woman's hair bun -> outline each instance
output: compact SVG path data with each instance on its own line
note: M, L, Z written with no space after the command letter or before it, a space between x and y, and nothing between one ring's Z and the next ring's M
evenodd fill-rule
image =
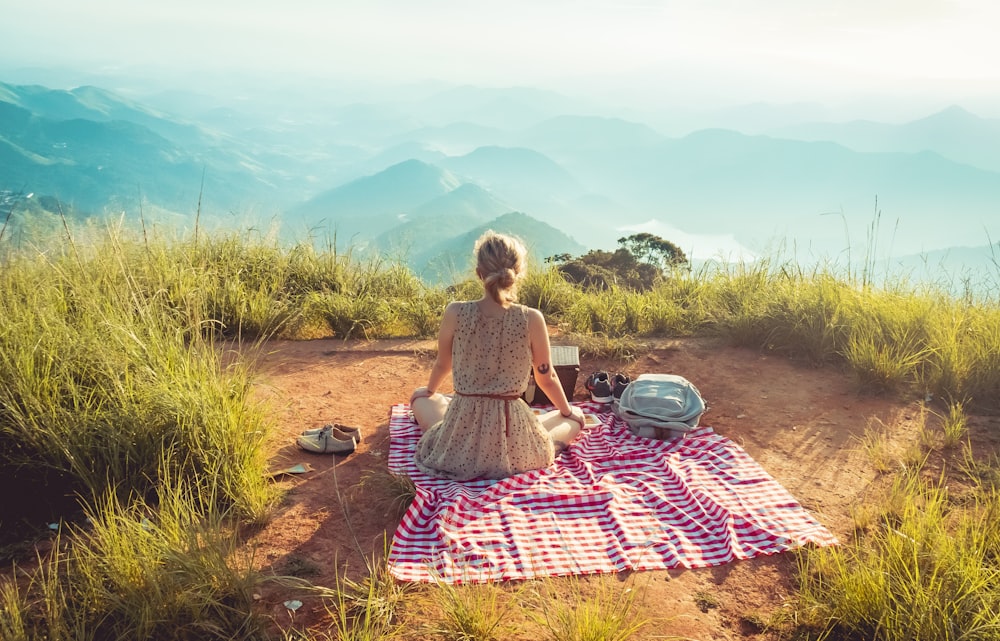
M475 246L475 252L477 260L477 272L482 279L485 287L492 297L501 304L513 301L516 295L517 280L524 276L526 251L522 242L514 237L501 234L489 230L478 239Z

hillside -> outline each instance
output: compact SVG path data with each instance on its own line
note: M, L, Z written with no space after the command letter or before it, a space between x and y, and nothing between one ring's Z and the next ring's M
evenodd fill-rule
M640 211L695 233L731 232L743 243L757 250L775 239L812 245L836 255L848 244L841 226L819 217L826 212L844 212L859 239L873 220L875 198L889 220L900 220L894 238L894 248L902 253L981 242L983 226L995 218L995 203L1000 202L1000 174L960 164L932 152L857 152L834 143L794 141L722 130L704 130L662 144L608 154L600 152L583 153L561 163L597 193L619 194L629 211L622 219L632 222ZM947 218L952 222L929 237L925 229Z
M518 133L518 138L523 146L554 152L575 152L591 150L601 150L605 151L636 148L658 144L664 142L666 138L649 126L617 118L590 116L561 115L543 121Z
M374 237L404 221L406 212L456 189L462 182L450 172L421 161L410 159L394 165L380 172L351 181L346 184L325 191L288 211L284 218L286 226L293 230L322 229L330 233L336 232L339 244L348 242L357 235L362 240Z
M465 155L440 160L441 164L456 173L471 179L498 193L523 201L544 196L550 199L571 198L581 194L583 189L576 179L557 163L543 154L530 149L493 146L480 147Z
M464 183L458 187L411 210L406 214L404 222L381 233L374 240L374 245L383 252L408 254L438 243L442 237L476 227L505 213L513 211L512 207L476 184Z
M953 106L915 121L897 125L868 121L855 121L844 123L809 123L773 129L771 134L781 137L815 141L823 140L836 142L857 151L872 152L904 151L909 152L934 151L953 161L1000 173L1000 125L993 121L979 117L958 106Z
M200 201L204 208L222 211L248 200L273 199L274 192L261 167L241 152L224 146L223 141L192 126L179 124L162 116L115 99L110 93L87 87L70 92L4 85L0 98L0 189L20 190L55 196L84 210L98 213L110 210L137 216L140 202L194 215Z
M480 185L466 182L450 171L418 160L411 159L322 193L289 212L284 225L294 234L305 226L313 236L327 234L331 238L335 233L339 247L373 251L402 257L417 273L432 282L440 282L465 273L470 251L476 238L487 228L518 235L527 241L536 260L558 253L582 253L585 248L558 229L526 214L513 212L514 207Z
M546 257L561 253L582 254L587 249L564 233L521 212L510 212L458 235L447 237L433 244L414 252L409 261L419 275L431 282L452 282L472 274L472 248L477 238L488 229L516 236L524 240L531 260L537 265L542 263Z

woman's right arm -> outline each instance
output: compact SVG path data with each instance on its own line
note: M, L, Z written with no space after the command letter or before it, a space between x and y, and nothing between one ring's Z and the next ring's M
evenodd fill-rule
M428 380L428 386L416 389L411 397L410 404L417 398L424 397L429 397L438 392L440 387L446 378L451 373L452 365L452 349L458 322L459 303L453 302L446 307L444 312L438 338L438 352Z

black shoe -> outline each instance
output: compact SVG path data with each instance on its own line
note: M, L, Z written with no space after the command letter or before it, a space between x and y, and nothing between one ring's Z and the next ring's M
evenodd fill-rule
M593 401L601 403L610 403L613 399L611 383L607 372L601 371L592 374L587 380L585 386L590 393Z
M615 400L619 400L626 387L631 383L630 378L628 375L620 373L616 373L611 381L612 389L612 395Z

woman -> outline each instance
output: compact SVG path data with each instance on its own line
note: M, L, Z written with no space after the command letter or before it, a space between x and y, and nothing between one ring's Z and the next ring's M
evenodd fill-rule
M414 391L409 402L415 418L423 432L415 454L416 467L431 475L458 480L478 478L498 479L552 464L556 449L564 449L579 433L585 420L582 410L569 404L552 364L546 323L540 311L514 303L517 283L525 274L525 248L518 239L487 230L475 244L476 274L484 285L484 295L478 300L449 303L444 313L438 340L438 353L427 385ZM537 417L521 398L533 368L536 383L558 409ZM455 394L447 397L438 391L449 373L453 374Z

